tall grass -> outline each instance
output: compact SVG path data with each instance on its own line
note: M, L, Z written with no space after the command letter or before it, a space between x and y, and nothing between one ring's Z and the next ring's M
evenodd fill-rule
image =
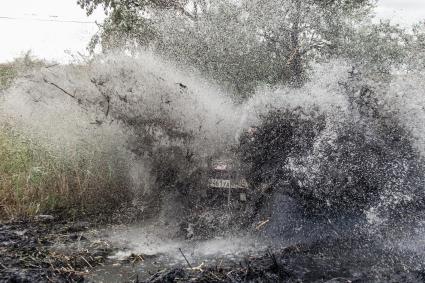
M12 65L14 64L0 64L0 90L9 87L15 77L16 77L17 73L16 68Z
M31 217L38 214L53 214L68 217L79 217L97 214L109 214L114 210L132 199L132 194L127 162L113 153L103 152L101 148L88 148L75 149L73 153L62 154L52 151L15 128L9 125L4 121L0 121L0 219L11 219ZM46 66L46 62L32 58L29 52L24 57L18 58L9 63L0 64L0 91L9 88L16 77L20 74Z
M31 51L28 51L24 56L16 58L11 62L7 63L0 63L0 90L3 90L11 86L14 80L18 75L20 73L30 69L35 69L46 66L47 62L35 58L31 55Z
M85 215L102 214L107 214L118 208L126 202L132 199L128 177L126 173L127 169L120 165L120 160L115 160L105 153L100 152L93 152L90 156L76 152L72 158L63 158L54 155L40 145L16 132L11 127L3 126L0 130L0 218L7 219L29 217L39 214L53 213L68 217L80 217Z

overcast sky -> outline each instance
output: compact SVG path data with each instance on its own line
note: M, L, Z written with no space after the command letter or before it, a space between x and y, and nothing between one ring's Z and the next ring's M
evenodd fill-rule
M392 21L400 24L406 26L416 22L425 20L425 0L378 0L378 6L376 9L376 13L379 18L383 18L392 20Z
M100 21L104 18L103 11L98 10L92 17L86 17L85 12L76 5L76 0L0 0L0 29L2 37L0 52L0 62L11 60L28 50L32 50L33 54L39 57L66 62L73 58L68 54L84 53L88 41L98 28L93 21ZM406 25L425 19L425 0L380 0L376 12L378 18L390 19L395 22Z

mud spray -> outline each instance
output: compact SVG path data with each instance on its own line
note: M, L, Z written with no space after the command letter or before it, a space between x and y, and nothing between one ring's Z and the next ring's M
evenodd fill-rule
M150 253L143 247L164 253L176 253L175 248L184 244L173 238L179 228L179 222L185 213L168 178L173 174L181 186L189 186L185 180L210 156L240 146L243 134L248 127L257 127L258 137L241 151L253 181L268 185L271 189L248 228L238 233L232 244L223 245L223 240L213 240L193 249L198 256L215 255L234 247L238 251L263 250L265 245L284 246L301 242L318 244L322 253L327 250L341 262L350 262L362 272L361 266L355 259L361 254L369 259L363 265L393 270L392 264L408 268L419 268L423 251L422 215L424 200L425 107L423 74L395 75L393 81L383 85L353 73L349 65L340 61L314 66L311 80L299 89L281 87L260 89L245 103L234 103L232 95L195 73L186 71L147 52L132 57L121 54L101 56L84 65L55 66L24 75L1 98L1 122L9 124L47 146L58 155L89 154L93 148L99 148L110 156L125 159L136 200L151 217L149 224L117 231L110 236L113 240L127 238L127 247L133 247L135 252ZM250 229L265 218L269 221L260 232Z

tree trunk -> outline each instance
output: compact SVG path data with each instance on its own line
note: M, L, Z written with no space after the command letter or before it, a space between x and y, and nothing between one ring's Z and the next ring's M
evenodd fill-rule
M301 10L301 0L295 0L295 9L293 15L293 24L291 34L291 38L292 54L289 62L292 75L292 82L295 87L300 87L302 84L303 69L300 48L300 32Z

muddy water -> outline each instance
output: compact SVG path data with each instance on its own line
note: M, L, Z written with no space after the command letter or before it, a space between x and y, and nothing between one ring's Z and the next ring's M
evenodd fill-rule
M94 269L88 279L97 282L118 282L147 279L157 272L167 268L176 267L189 267L189 263L192 267L208 266L215 265L220 266L232 261L240 261L247 257L256 255L264 252L267 248L267 242L256 240L253 237L240 235L215 238L207 240L196 240L173 239L167 236L167 231L160 231L156 226L136 226L130 227L116 226L100 232L117 249L103 266Z
M116 227L103 231L109 241L116 249L104 264L91 270L86 279L95 282L134 282L146 280L156 273L165 270L172 270L177 267L182 267L189 273L200 269L207 270L213 266L223 267L226 273L240 262L244 263L251 259L251 266L270 271L267 264L257 260L263 255L268 253L270 248L276 255L279 262L283 263L288 277L306 282L322 282L336 278L344 278L348 281L371 282L388 282L389 278L397 282L421 282L422 270L417 255L413 256L418 250L418 245L424 246L417 238L411 240L410 255L401 251L409 248L405 238L398 247L369 242L359 242L354 237L350 239L301 244L293 246L281 253L276 246L263 240L256 240L252 237L239 235L200 241L174 240L166 237L154 227L132 227ZM185 261L184 255L189 263ZM277 280L270 282L281 282Z

